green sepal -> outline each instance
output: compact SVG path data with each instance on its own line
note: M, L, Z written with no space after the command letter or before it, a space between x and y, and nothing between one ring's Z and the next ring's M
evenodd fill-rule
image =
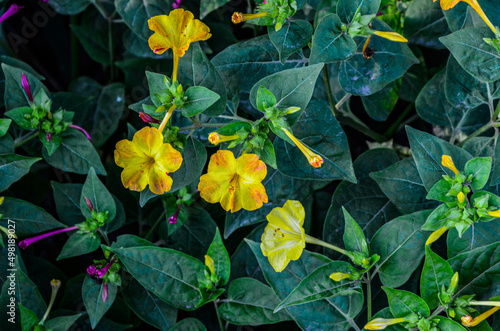
M267 110L276 106L277 101L275 97L268 89L263 86L260 86L257 91L256 103L259 111L266 113L266 109Z
M442 204L433 211L428 217L426 221L422 227L422 230L427 231L435 231L439 229L444 226L446 226L448 222L446 213L450 210L449 209L445 204Z
M50 156L58 149L62 142L62 136L53 134L52 138L49 142L47 139L47 133L43 131L39 131L39 138L42 143L46 148L49 156Z
M454 197L448 194L452 186L452 185L449 181L445 179L442 179L439 181L431 188L426 197L426 199L433 200L435 200L443 202L453 202L457 200L456 196Z

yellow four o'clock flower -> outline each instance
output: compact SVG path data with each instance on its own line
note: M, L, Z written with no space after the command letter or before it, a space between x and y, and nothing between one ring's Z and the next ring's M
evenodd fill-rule
M373 30L371 31L376 35L389 40L396 42L408 42L408 41L405 37L398 33L394 32L390 32Z
M488 211L488 215L494 217L496 217L500 218L500 210L495 210L497 211Z
M240 138L240 136L238 135L232 135L228 136L220 135L219 133L215 132L211 132L208 137L209 142L213 144L213 145L217 145L221 143L222 142L232 141Z
M497 31L480 6L477 0L440 0L440 4L443 10L448 10L452 8L461 1L466 3L470 5L480 16L489 27L496 35ZM433 0L433 2L439 1L437 0Z
M254 154L245 154L236 159L231 151L223 150L219 150L216 154L212 155L208 167L207 174L201 176L198 189L202 198L211 203L215 203L220 202L222 208L228 211L235 212L241 209L250 210L255 210L262 207L263 203L268 203L268 198L265 189L261 182L266 177L267 171L265 163L259 160L258 156Z
M441 164L445 167L451 170L457 175L459 172L454 163L450 155L442 155L442 160Z
M283 128L282 127L283 132L291 139L308 160L308 161L313 167L317 168L321 167L322 163L324 162L323 158L319 155L313 152L307 147L299 140L290 133L287 129Z
M157 54L161 54L172 47L174 58L173 80L177 82L177 70L180 56L183 57L192 42L208 40L211 36L209 27L197 19L194 19L194 15L190 12L180 8L171 11L168 16L164 15L155 16L148 20L149 28L155 32L148 40L150 48Z
M260 247L264 256L268 257L270 263L277 273L284 270L290 261L299 259L305 246L306 240L305 231L303 227L305 216L305 212L303 207L299 201L288 200L282 208L278 207L273 209L267 216L268 223L261 238L262 242Z
M405 318L398 318L388 319L380 318L376 318L374 319L364 326L364 329L369 330L382 330L386 328L388 326L401 323L405 321Z
M468 327L472 327L476 326L489 317L497 311L500 310L500 306L496 306L474 318L473 319L470 315L466 315L461 318L461 320L463 325Z
M124 187L134 191L141 191L145 189L148 184L151 191L156 194L162 194L169 191L172 185L172 179L168 174L176 171L180 168L182 161L182 155L168 143L163 143L163 136L158 129L151 127L145 127L135 133L132 141L125 139L118 142L114 154L116 164L120 167L124 168L121 175L121 179Z

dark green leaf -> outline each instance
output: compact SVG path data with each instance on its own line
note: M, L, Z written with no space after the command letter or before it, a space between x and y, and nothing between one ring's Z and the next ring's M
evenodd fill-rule
M443 175L453 175L452 171L441 165L441 159L443 155L450 155L458 170L464 169L466 162L473 158L470 154L462 149L451 144L432 135L412 128L407 126L406 129L412 152L418 171L426 189L429 191L435 183L439 181Z
M136 247L134 248L117 248L113 249L129 273L143 286L164 301L176 307L188 310L194 310L201 303L203 298L199 288L198 277L204 277L204 266L200 261L185 254L174 250L156 247Z
M345 60L353 56L357 49L357 45L354 41L346 32L342 31L342 23L339 17L335 14L329 14L324 17L319 24L315 32L313 40L310 58L310 63L327 63L341 61Z
M16 303L22 304L26 308L35 313L38 318L41 319L46 310L47 306L40 293L37 287L23 271L19 264L19 258L16 257L14 268L17 271L11 271L9 275L13 275L15 285L14 294L16 299ZM10 285L11 278L7 278L7 281L4 283Z
M194 318L186 318L174 325L174 327L169 331L205 331L207 330L205 326L198 319Z
M408 291L398 290L386 287L382 287L386 293L388 297L390 309L394 317L404 317L410 314L422 315L423 317L427 317L431 314L429 308L424 300L417 295Z
M91 2L91 0L51 0L49 3L57 12L63 15L75 15L80 13L84 11Z
M15 198L6 197L3 203L0 207L0 213L4 214L4 217L0 224L6 228L8 228L8 219L15 222L15 229L17 236L23 237L24 236L28 236L36 234L56 228L62 228L66 226L59 222L53 217L41 208L22 200L14 199Z
M215 10L223 6L231 0L213 0L211 1L201 1L200 6L200 19L202 19L210 13Z
M357 51L353 57L341 63L339 81L345 91L354 95L370 95L383 89L386 85L400 77L414 64L419 62L405 43L394 42L380 37L374 36L370 43L370 48L374 50L374 55L369 59L365 59L362 53L363 42L359 43ZM380 21L374 19L373 24L373 29L385 31L390 30L388 26Z
M485 186L488 181L490 173L492 166L492 159L489 157L485 157L481 158L475 158L467 162L465 166L465 176L473 176L471 181L471 185L474 190L480 190Z
M185 91L185 96L187 99L182 108L182 114L187 117L191 117L196 115L204 111L214 104L220 97L218 94L202 86L192 86Z
M256 258L248 245L245 241L242 241L234 252L231 256L231 276L230 281L234 280L238 278L249 277L260 281L265 284L265 280ZM254 229L246 238L253 241L260 241L266 224L261 224Z
M19 306L21 317L21 321L22 331L31 331L35 325L37 325L39 321L35 313L30 310L26 308L20 303L19 303L18 307Z
M345 227L344 234L343 238L345 249L349 251L359 252L363 253L368 257L370 253L368 248L368 244L361 228L351 216L344 207L342 207L343 215L344 213Z
M54 199L56 206L57 214L60 220L67 225L71 226L85 221L85 218L82 214L80 207L80 198L83 184L72 184L74 183L63 184L52 181L51 184L53 191Z
M386 121L389 116L393 110L398 100L399 96L399 92L401 84L400 80L396 80L386 86L380 91L368 96L362 96L361 99L366 112L373 119L377 121Z
M49 95L50 95L47 89L36 76L25 70L2 63L1 67L5 76L5 88L4 97L6 110L11 110L20 107L29 106L29 100L27 95L22 86L22 75L24 72L28 80L33 98L42 89Z
M411 3L405 13L404 30L404 36L408 39L409 43L414 44L419 46L430 47L441 49L443 46L438 38L449 33L448 26L439 2L433 2L425 0L416 0Z
M154 246L154 244L150 242L145 239L138 237L134 235L125 234L118 237L117 237L116 241L112 243L111 247L114 248L126 248L135 247L150 246Z
M451 279L454 273L447 261L436 254L427 245L425 248L425 260L421 276L420 285L420 294L431 310L437 308L440 302L438 295L441 291L443 284L447 289L450 285Z
M0 137L3 137L7 132L9 128L12 121L13 120L2 118L0 118Z
M90 321L92 328L94 329L101 319L109 309L113 303L116 297L117 291L117 286L111 283L108 283L108 294L107 299L104 303L103 296L104 282L99 284L89 276L87 274L82 286L82 294L83 302L87 311Z
M94 251L98 249L101 242L100 237L93 233L77 233L72 234L65 244L62 248L61 252L57 258L57 260L60 260L72 257L77 256L83 255Z
M478 79L485 82L493 82L500 79L500 54L491 46L484 41L483 38L494 38L493 34L489 28L484 27L482 28L468 28L457 31L449 35L440 38L440 40L450 51L455 58L466 71L473 76Z
M212 242L208 248L207 255L211 257L214 261L216 275L220 277L220 281L219 286L224 286L229 281L231 269L231 263L229 255L225 247L218 228L216 228L216 232Z
M127 306L145 322L163 331L169 330L174 325L177 318L177 309L167 304L161 300L155 295L143 288L136 280L132 279L123 289L122 295Z
M91 168L88 173L87 178L83 186L80 198L80 208L83 215L88 218L92 218L92 214L91 211L87 205L85 198L89 199L93 207L96 212L108 212L107 217L107 222L111 221L115 218L116 212L116 205L114 200L105 185L101 182L97 176L94 168Z
M489 222L480 222L472 224L464 233L460 239L457 231L453 230L448 231L447 241L448 257L449 259L454 257L459 254L469 251L473 249L491 244L496 242L500 242L500 220L497 219Z
M275 313L273 311L280 301L278 297L274 293L271 288L252 278L240 278L233 281L229 286L228 297L219 308L220 316L230 323L237 325L253 325L272 324L284 321L291 320L290 316L283 311Z
M7 189L14 183L20 179L28 173L32 165L42 159L40 158L36 158L28 157L12 154L4 154L0 156L0 192L1 192Z
M170 192L174 192L185 186L190 185L197 186L198 182L207 159L207 153L205 147L196 139L191 138L187 140L182 153L183 161L181 167L172 175L173 183Z
M11 135L7 133L7 134L0 138L0 154L14 154L15 150L15 146L14 141Z
M61 170L86 175L93 166L96 170L96 174L105 175L106 171L95 148L90 141L86 138L84 134L73 131L71 132L66 132L62 134L63 140L60 147L50 156L48 154L46 148L42 149L42 153L45 161L54 167Z
M445 331L464 331L468 330L455 321L452 320L443 316L437 316L433 317L433 319L437 319L439 321L438 325L440 330ZM474 328L474 330L478 330L479 326Z
M386 286L396 288L406 283L419 264L424 255L424 247L428 234L420 229L425 222L430 213L427 209L407 215L401 216L382 226L374 236L370 244L370 252L381 256L376 268L382 282Z
M328 180L341 179L345 179L354 183L356 182L348 143L344 132L340 125L332 114L326 103L317 99L313 99L309 104L306 110L302 114L300 118L292 128L295 137L299 139L314 152L322 156L324 162L320 168L315 168L309 164L307 159L298 148L293 146L279 138L275 138L274 145L276 154L283 156L277 159L278 168L284 175L302 179ZM328 123L327 127L324 123Z
M360 13L362 15L366 15L378 13L377 12L381 4L381 0L339 0L337 6L337 13L342 21L342 22L347 23L351 23L356 13Z
M288 20L283 24L282 28L278 31L275 30L274 26L268 26L268 34L269 38L279 52L281 64L284 64L290 55L298 51L307 45L311 39L313 31L311 24L305 20Z
M104 65L110 65L109 44L107 31L100 31L94 28L91 24L85 23L82 25L70 25L72 33L78 38L78 40L83 46L85 50L93 60Z
M73 315L56 317L46 321L44 324L47 328L56 331L67 331L82 315L81 313Z

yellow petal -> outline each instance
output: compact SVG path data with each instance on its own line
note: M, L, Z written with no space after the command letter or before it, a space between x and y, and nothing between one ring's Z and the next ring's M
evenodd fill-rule
M159 33L154 33L148 40L149 47L152 49L155 54L162 54L171 47L169 39L165 37Z
M151 168L149 172L149 187L152 192L159 195L163 194L166 192L170 191L173 181L171 177L160 167L155 164Z
M242 207L242 202L241 202L237 179L229 181L229 185L228 185L226 190L222 193L220 201L222 208L227 211L231 211L233 213L239 211Z
M394 32L376 31L374 31L375 35L379 36L386 39L397 42L408 42L408 40L403 36L398 33Z
M293 200L286 200L288 201L284 204L283 209L288 216L289 222L295 224L294 227L299 227L301 228L304 222L305 216L305 211L302 205L299 201Z
M153 157L158 153L163 144L163 136L157 128L151 127L145 127L135 133L132 142L135 146L143 152L146 156Z
M159 151L155 156L155 164L162 168L166 172L171 173L177 171L180 167L182 163L183 159L181 153L175 149L169 144L165 142L161 147Z
M147 156L134 144L130 141L125 139L120 141L116 144L116 148L114 152L115 162L118 166L124 168L129 165L141 163L147 161Z
M244 184L240 178L239 192L237 192L238 204L242 206L243 209L251 211L261 208L263 204L268 202L268 197L266 193L265 187L260 183L250 183Z
M212 155L209 163L207 172L210 173L217 174L222 176L231 174L231 176L235 174L237 169L236 158L235 160L234 155L231 151L223 150L219 150L216 154Z
M447 227L441 227L441 228L433 232L429 237L426 242L426 245L428 245L436 241L447 231Z
M236 160L237 168L237 174L241 177L246 181L250 181L261 182L266 177L267 173L267 168L264 162L260 160L258 156L254 154L245 154L240 157Z
M496 217L500 218L500 210L495 210L497 211L488 211L488 215L492 217Z
M461 1L459 0L441 0L440 3L441 6L443 10L447 10L452 8ZM437 0L433 0L435 1Z
M145 169L144 164L138 164L136 165L132 165L127 167L122 171L121 175L121 179L124 187L129 189L133 191L143 191L148 183L149 172L149 168Z
M459 172L454 163L450 155L442 155L442 160L441 164L445 167L451 170L457 175Z
M232 174L220 175L218 174L208 173L200 177L200 181L198 187L199 192L200 190L200 196L205 200L210 203L216 203L221 201L222 196L228 189L231 179L233 176ZM230 209L223 208L227 211Z

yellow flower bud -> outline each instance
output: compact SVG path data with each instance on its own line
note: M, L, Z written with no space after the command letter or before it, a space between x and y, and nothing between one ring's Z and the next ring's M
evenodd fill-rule
M456 176L459 172L457 168L456 168L452 159L449 155L443 155L441 164L445 167L453 171L455 174Z
M340 272L335 272L337 273L332 273L329 277L333 280L337 282L338 282L344 279L348 279L352 276L349 274L348 274Z
M213 132L209 134L208 138L209 142L213 144L213 145L217 145L222 142L230 141L235 140L240 138L240 136L236 135L227 136L221 135L220 134L216 132Z
M215 268L214 261L209 255L205 255L205 264L209 269L211 273L211 274L215 274Z
M426 245L428 245L436 241L447 231L447 227L443 227L433 232L429 237L426 242Z
M500 307L494 307L476 317L472 319L471 315L466 315L461 318L462 323L464 326L471 327L477 326L480 323L485 320L498 310L500 310Z
M499 210L493 211L488 211L488 215L494 217L499 217L500 219L500 208Z
M375 35L379 36L386 39L397 42L408 42L408 40L406 38L399 34L395 32L376 31L373 31Z
M0 198L0 207L3 203L5 198L3 196L1 197Z
M369 330L382 330L386 328L388 326L400 323L405 321L405 318L384 319L382 318L376 318L374 319L364 326L364 329Z
M299 140L290 133L287 129L283 128L282 127L283 132L289 137L306 157L311 165L316 168L322 167L321 166L324 161L323 158L319 155L313 152L308 148Z
M452 278L451 280L450 287L451 288L453 288L457 286L459 280L459 276L458 272L455 272L455 273Z
M457 195L457 200L458 198L459 203L464 203L465 199L465 194L463 192L459 192Z
M240 12L234 12L231 19L234 24L238 24L248 20L254 19L267 16L269 14L266 12L259 13L253 14L244 14Z

